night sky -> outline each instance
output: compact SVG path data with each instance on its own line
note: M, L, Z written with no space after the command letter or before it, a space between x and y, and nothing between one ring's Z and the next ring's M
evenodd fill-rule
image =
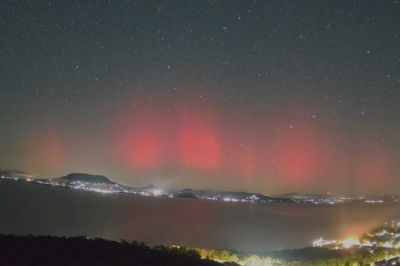
M106 175L118 182L131 185L157 184L177 188L187 187L253 191L271 194L287 192L397 193L400 182L400 1L182 1L4 1L0 1L0 168L27 171L42 177L56 177L71 172L86 172Z

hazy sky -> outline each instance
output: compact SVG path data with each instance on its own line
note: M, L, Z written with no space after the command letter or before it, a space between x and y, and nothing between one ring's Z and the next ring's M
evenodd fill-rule
M276 193L298 191L368 192L381 193L395 192L400 183L400 48L400 1L392 1L112 1L6 1L0 1L0 168L26 170L38 176L59 176L73 171L104 174L119 182L132 185L155 183L181 188L188 187L229 189Z

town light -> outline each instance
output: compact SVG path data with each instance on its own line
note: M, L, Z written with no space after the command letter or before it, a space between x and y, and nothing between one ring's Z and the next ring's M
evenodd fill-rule
M345 249L347 249L354 246L359 246L360 244L360 243L359 239L355 236L352 236L342 241L342 244Z

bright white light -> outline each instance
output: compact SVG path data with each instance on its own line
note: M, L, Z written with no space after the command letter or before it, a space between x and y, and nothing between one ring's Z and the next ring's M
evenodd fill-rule
M360 242L358 238L354 236L350 237L342 241L342 244L345 249L347 249L353 246L359 246L360 244Z
M323 247L329 245L334 244L338 241L334 240L326 240L321 237L322 238L316 239L318 240L313 241L313 247Z
M154 189L153 191L152 189L152 193L154 196L158 196L162 195L163 191L159 189Z
M393 248L393 245L391 241L389 241L385 242L382 246L382 247L389 248Z

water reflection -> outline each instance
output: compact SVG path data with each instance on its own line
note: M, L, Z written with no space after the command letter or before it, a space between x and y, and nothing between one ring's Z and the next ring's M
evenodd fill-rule
M373 204L369 205L353 204L330 206L320 206L281 204L267 205L217 202L190 199L146 198L129 195L106 195L97 193L72 191L66 189L50 187L33 184L24 184L0 182L0 233L27 234L82 235L112 239L121 239L142 241L150 244L181 245L208 248L224 248L248 251L261 251L309 246L313 240L322 236L327 239L344 238L350 235L360 234L400 216L400 205L390 204Z

